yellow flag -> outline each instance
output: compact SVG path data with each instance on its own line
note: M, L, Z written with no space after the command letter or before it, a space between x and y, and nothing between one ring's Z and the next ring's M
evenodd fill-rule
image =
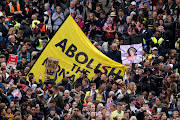
M79 75L82 71L86 71L87 75L87 77L91 80L94 75L94 69L99 69L103 73L107 75L112 74L124 76L124 71L125 73L126 66L123 65L112 60L102 53L96 48L93 45L90 41L82 31L72 17L69 14L69 17L68 17L60 28L49 42L37 60L32 67L29 73L33 73L38 81L40 75L42 76L42 80L44 80L45 76L50 76L52 80L53 79L56 78L56 83L62 80L66 73L71 75L71 82L75 82L79 77ZM49 75L43 73L47 73L47 72L45 72L47 60L48 57L53 57L51 58L59 59L56 76L52 76L52 75L51 71L48 71Z

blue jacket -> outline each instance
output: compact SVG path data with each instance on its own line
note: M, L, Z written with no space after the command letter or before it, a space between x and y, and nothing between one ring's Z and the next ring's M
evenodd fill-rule
M20 62L22 59L23 54L20 50L17 54L18 55L18 59L17 63L21 63ZM30 53L26 52L26 56L29 63L30 61Z
M8 45L11 45L13 49L12 53L15 54L17 53L17 46L12 44L12 43L8 41L6 45L6 49Z
M152 36L152 31L149 29L147 29L143 34L143 39L147 40L145 41L150 41ZM141 29L140 33L144 32L143 31L143 29Z
M106 55L113 60L117 62L122 63L121 56L121 52L116 50L116 51L109 50L111 51L107 51Z
M1 81L0 83L0 88L2 88L5 94L6 91L7 93L7 89L5 89L5 87Z

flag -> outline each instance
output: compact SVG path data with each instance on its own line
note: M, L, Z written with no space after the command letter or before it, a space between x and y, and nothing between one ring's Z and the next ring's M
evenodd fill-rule
M127 67L121 64L116 62L109 58L97 49L91 42L83 32L72 17L70 14L69 16L61 26L59 29L43 50L40 55L36 61L32 66L31 69L28 74L33 73L36 79L37 80L38 80L40 75L42 76L42 80L44 80L45 76L49 75L51 80L52 79L57 83L62 80L65 76L66 74L70 74L70 82L72 83L76 81L79 77L79 74L83 71L85 71L88 78L92 78L94 75L94 69L99 69L103 74L106 70L105 74L107 75L112 74L124 76L125 70ZM53 76L54 72L55 71L49 70L45 75L46 65L49 57L55 58L60 60L59 61L58 66L56 70L56 76ZM103 66L107 66L104 71ZM27 79L29 79L28 76L27 74Z
M9 83L9 87L12 87L14 82L14 80L12 78L11 81Z
M22 97L22 95L19 89L14 89L12 92L13 97L15 98L16 97L20 100Z
M106 107L110 112L110 108L113 102L112 101L112 97L110 97L110 98L107 102Z
M27 85L23 90L25 93L27 91L28 87Z

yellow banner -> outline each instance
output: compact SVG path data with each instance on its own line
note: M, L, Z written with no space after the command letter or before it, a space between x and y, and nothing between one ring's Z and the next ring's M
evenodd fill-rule
M102 71L101 72L107 74L105 75L114 74L124 76L124 71L125 73L126 66L123 65L112 60L102 53L96 48L93 45L90 41L82 31L74 20L70 15L65 21L63 24L50 41L46 47L37 60L34 64L29 73L34 73L36 79L38 80L40 75L42 75L42 80L44 80L45 76L49 76L47 74L43 74L45 73L47 58L50 57L54 58L59 59L56 76L57 75L56 83L62 80L66 73L71 75L71 82L75 82L79 77L79 75L82 71L86 71L87 75L87 77L91 80L94 75L94 69L98 69ZM48 74L54 74L50 72L52 71L48 71ZM52 80L56 77L50 76Z

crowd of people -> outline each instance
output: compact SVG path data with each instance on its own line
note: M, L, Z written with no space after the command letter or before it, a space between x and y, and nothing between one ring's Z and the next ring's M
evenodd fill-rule
M180 60L179 54L180 50L179 44L180 40L180 9L180 0L118 0L106 1L106 5L103 5L102 1L94 0L0 0L0 79L0 120L81 120L180 120L180 78L179 74ZM62 81L57 83L50 78L50 76L35 78L33 73L28 73L35 60L37 59L49 41L55 34L63 22L70 14L75 21L96 48L113 60L122 64L120 45L141 41L143 45L142 63L128 64L124 76L121 76L112 74L108 75L99 69L94 69L94 78L89 78L84 70L81 72L79 78L72 84L70 74L66 74ZM10 67L7 63L10 54L18 55L17 67Z

